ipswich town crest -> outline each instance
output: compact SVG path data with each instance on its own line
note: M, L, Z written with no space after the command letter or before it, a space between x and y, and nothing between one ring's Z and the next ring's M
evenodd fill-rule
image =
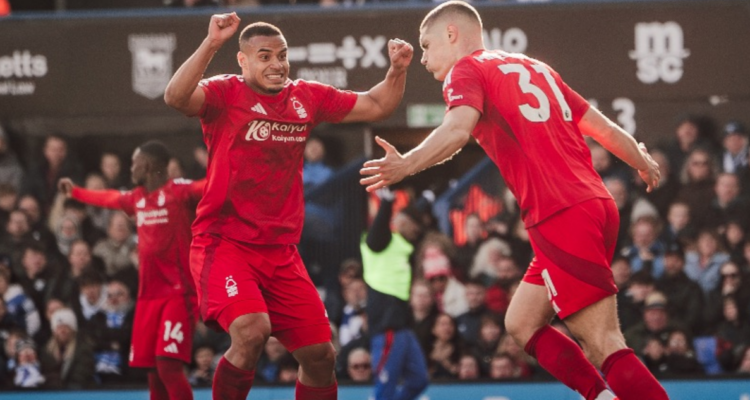
M162 96L172 75L173 69L172 55L176 45L176 35L172 33L160 33L156 34L129 34L129 49L132 55L132 87L135 92L150 99L155 99Z

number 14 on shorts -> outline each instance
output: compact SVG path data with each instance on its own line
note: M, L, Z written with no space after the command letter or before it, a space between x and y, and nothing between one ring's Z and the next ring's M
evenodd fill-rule
M166 342L170 341L171 338L179 343L182 343L184 339L184 335L182 329L182 323L178 322L173 326L173 322L168 320L164 322L165 327L164 328L163 340Z

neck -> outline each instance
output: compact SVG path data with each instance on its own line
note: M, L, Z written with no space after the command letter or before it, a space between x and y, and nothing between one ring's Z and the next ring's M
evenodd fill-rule
M163 186L167 181L166 174L159 174L155 175L148 175L144 184L145 189L149 193Z

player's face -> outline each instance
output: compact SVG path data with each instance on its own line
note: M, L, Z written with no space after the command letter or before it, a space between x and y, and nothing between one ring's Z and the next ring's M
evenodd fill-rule
M266 95L272 95L281 92L288 77L290 67L287 57L287 44L285 38L280 36L254 36L245 43L238 54L238 60L241 67L243 76L247 84L258 93Z
M448 32L444 24L438 22L425 29L420 29L420 46L423 51L421 62L431 74L432 73L435 79L442 82L452 67L455 61L451 56L450 51L450 44L448 36Z
M147 157L140 152L140 149L136 149L132 157L131 174L131 178L134 185L138 186L144 184L145 182L146 175L148 171L148 166Z

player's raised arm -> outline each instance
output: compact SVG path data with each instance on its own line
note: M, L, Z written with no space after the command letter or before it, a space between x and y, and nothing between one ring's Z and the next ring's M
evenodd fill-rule
M208 34L198 48L182 65L176 72L170 81L165 91L164 98L166 104L189 116L194 116L199 113L205 100L205 93L197 86L202 78L205 71L213 56L221 47L238 29L240 20L238 16L234 13L212 15L209 25Z
M377 143L386 150L386 154L383 158L366 162L360 173L369 176L360 180L361 185L367 185L367 191L371 192L380 188L397 183L410 175L415 174L429 167L443 162L449 159L461 149L468 141L474 128L480 117L480 112L471 106L459 106L450 109L446 114L443 123L436 129L416 147L402 156L391 144L380 138L376 138Z
M384 80L373 87L365 93L360 93L353 108L341 122L362 122L382 120L390 116L402 100L405 88L406 73L413 56L414 50L412 45L400 39L391 39L388 44L388 48L391 65Z
M583 134L591 137L616 156L638 171L640 176L648 186L647 191L651 192L654 188L658 187L660 176L658 165L649 154L644 144L636 142L634 138L595 108L591 106L577 125Z
M70 178L61 178L58 184L58 190L68 198L72 198L83 203L105 208L123 210L123 203L121 202L122 192L115 190L90 190L82 188L74 184Z

